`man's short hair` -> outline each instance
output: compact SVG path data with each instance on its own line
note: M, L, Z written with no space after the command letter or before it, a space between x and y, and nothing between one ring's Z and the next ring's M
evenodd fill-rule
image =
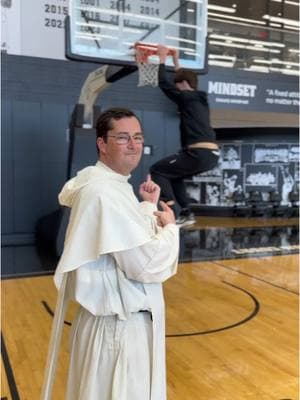
M114 107L116 108L111 108L107 110L100 114L96 123L96 138L100 137L104 138L105 141L109 130L113 129L113 120L119 120L123 118L127 118L134 117L138 119L139 120L137 116L130 110L126 108Z
M198 82L198 78L196 73L194 71L187 69L183 68L179 68L175 73L174 82L177 83L184 81L187 81L190 86L194 89L197 89Z

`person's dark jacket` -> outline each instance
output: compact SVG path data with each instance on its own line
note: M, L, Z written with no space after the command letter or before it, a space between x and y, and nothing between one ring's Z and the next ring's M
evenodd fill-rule
M210 124L209 107L206 92L197 90L186 90L182 91L177 89L175 85L168 80L166 72L165 64L159 64L159 87L166 95L172 101L177 104L180 115L180 126L181 144L182 148L186 148L189 145L200 142L211 142L216 143L216 135Z

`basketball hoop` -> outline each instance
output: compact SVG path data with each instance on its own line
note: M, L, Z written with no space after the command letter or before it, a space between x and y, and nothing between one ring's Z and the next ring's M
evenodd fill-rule
M136 54L136 60L138 68L139 78L138 86L144 86L149 85L154 87L158 86L158 81L159 59L157 56L157 45L142 43L136 43L134 46ZM170 49L168 54L172 54L174 49ZM157 57L151 57L155 55Z

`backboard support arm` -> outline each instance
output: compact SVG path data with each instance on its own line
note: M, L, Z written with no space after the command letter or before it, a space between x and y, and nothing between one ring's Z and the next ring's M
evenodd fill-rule
M135 67L119 67L115 66L103 65L90 73L86 79L82 87L79 99L79 104L83 104L84 108L83 126L88 128L93 127L93 111L94 105L97 99L102 92L110 86L110 84L132 73L138 69Z

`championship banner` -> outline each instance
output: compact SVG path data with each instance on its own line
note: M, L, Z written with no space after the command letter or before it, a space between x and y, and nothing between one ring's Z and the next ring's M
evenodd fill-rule
M68 0L1 0L1 50L9 54L37 57L56 59L65 59L64 21L68 11Z

